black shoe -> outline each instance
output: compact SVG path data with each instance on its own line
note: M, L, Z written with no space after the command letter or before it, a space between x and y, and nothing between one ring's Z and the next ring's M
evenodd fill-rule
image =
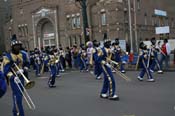
M119 99L120 98L116 95L113 96L108 98L110 99L108 100L113 100L118 101Z
M57 86L53 85L49 85L50 88L55 88Z

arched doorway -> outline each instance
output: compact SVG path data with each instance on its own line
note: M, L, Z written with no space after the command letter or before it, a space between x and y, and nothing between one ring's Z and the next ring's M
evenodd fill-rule
M45 48L49 46L51 47L53 46L57 46L56 43L55 31L53 23L47 18L43 18L45 19L41 19L38 23L36 33L37 37L36 41L36 45L40 48L39 49Z

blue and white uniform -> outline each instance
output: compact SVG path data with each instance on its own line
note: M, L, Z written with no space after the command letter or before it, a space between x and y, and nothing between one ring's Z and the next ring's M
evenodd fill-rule
M104 78L103 87L101 91L100 97L103 98L109 98L111 100L118 100L119 98L116 94L116 85L115 80L113 75L112 70L110 66L107 62L106 60L109 54L109 45L108 47L104 47L100 49L98 53L94 54L94 58L95 62L99 63L101 65L99 65L101 68L104 75Z
M20 116L24 116L24 112L22 102L22 94L14 80L16 77L17 76L13 73L11 68L12 68L17 72L15 73L19 74L19 78L22 84L24 85L24 78L22 77L21 76L19 72L14 66L14 63L19 67L21 71L24 71L24 68L28 66L28 62L26 54L22 53L24 52L19 52L19 54L7 53L5 57L4 58L3 62L4 68L3 66L4 70L4 75L9 78L12 91L13 97L13 116L17 116L17 109L19 112ZM21 89L23 90L22 87Z

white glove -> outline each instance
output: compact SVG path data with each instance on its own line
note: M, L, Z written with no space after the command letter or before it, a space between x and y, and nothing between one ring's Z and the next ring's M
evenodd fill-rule
M100 63L105 64L106 62L104 60Z
M16 76L14 79L14 82L18 84L19 83L21 83L20 79L18 79L20 78Z
M23 73L25 71L23 69L19 69L16 73L19 74Z
M30 69L28 67L24 67L24 70L28 71L26 70Z
M59 61L60 60L55 60L55 63L58 63Z
M111 65L108 63L106 63L106 66L110 68L111 68Z
M144 58L147 58L147 55L145 53Z

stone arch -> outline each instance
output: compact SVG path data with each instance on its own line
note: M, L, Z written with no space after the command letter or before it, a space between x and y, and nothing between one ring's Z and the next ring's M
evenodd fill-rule
M46 18L43 18L39 20L38 20L36 24L37 24L36 29L36 46L40 47L38 48L43 48L47 46L56 46L55 28L54 23L50 18L44 17Z

